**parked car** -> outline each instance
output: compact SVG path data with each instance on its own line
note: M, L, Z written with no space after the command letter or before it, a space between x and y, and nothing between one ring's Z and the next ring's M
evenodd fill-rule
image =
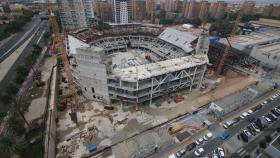
M241 139L245 142L248 142L248 136L242 132L240 134Z
M262 106L266 105L268 102L267 101L263 101L265 102L261 103Z
M167 157L169 158L178 158L174 155L176 154L172 154Z
M243 112L241 116L239 117L242 119L244 119L250 115L248 112Z
M198 148L200 149L195 150L194 154L197 156L200 156L206 151L202 148Z
M214 150L213 150L211 154L212 154L212 158L219 158L218 154L218 150L216 149Z
M276 107L277 108L274 108L275 111L280 114L280 109Z
M254 136L256 135L256 131L254 130L255 129L250 126L252 125L248 125L247 128L250 133Z
M248 110L248 112L250 115L254 113L253 112L252 110Z
M272 122L276 121L277 118L275 117L270 113L269 113L265 116L268 117Z
M208 133L202 138L206 141L212 138L213 136L214 135L210 132Z
M246 117L246 120L250 122L253 122L255 119L255 117L251 115L250 115Z
M200 139L197 139L195 143L198 145L202 144L204 141L204 139L202 138L198 138Z
M186 146L186 150L189 151L190 151L196 147L196 142L195 144L194 142Z
M274 109L272 109L271 112L273 114L277 117L279 117L280 113L279 113Z
M218 152L219 158L224 158L225 157L225 153L223 149L224 148L218 147L217 151L218 149Z
M266 116L267 115L263 116L264 120L269 124L273 123L272 122L272 120L268 117Z
M226 132L222 133L223 134L219 137L223 140L224 140L228 139L230 135L227 133Z
M178 151L176 154L177 157L181 157L186 154L186 149L181 149L183 150Z
M243 132L247 137L250 137L252 135L248 130L244 129Z
M252 128L254 128L254 129L258 134L261 130L260 129L256 124L257 123L252 122L254 123L251 123Z

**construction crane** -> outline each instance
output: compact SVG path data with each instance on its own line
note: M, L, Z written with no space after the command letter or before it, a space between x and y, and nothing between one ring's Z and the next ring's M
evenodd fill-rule
M231 47L232 38L233 38L236 33L238 29L238 26L244 13L244 8L246 1L245 1L241 7L239 12L235 23L231 32L227 38L228 46L227 44L221 59L218 65L217 69L216 74L219 75L221 74L224 67L225 62L229 54L229 50Z
M79 107L79 95L78 95L74 81L74 77L73 77L69 62L67 56L66 48L64 44L64 36L61 34L59 32L58 24L55 16L52 9L52 5L50 1L48 0L48 8L49 20L51 25L52 31L52 42L51 51L54 52L60 52L61 54L61 59L62 59L66 74L68 79L68 83L70 91L74 99L74 103L75 107L71 104L71 111L70 115L72 120L76 123L77 123L77 119L76 108Z

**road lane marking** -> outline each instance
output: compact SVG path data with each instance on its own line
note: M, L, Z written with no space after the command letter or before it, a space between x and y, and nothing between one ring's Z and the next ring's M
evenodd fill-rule
M36 43L37 45L39 43L42 37L45 32L46 31L43 31L40 36Z

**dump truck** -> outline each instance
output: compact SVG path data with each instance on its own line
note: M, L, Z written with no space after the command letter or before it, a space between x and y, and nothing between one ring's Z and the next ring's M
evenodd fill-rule
M172 125L169 129L170 134L174 134L180 131L184 128L184 126L180 124L176 124L176 125L172 127Z

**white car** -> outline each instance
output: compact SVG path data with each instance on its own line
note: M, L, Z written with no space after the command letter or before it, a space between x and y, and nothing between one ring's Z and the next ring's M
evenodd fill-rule
M248 110L249 115L250 114L253 114L253 111L252 110Z
M226 129L230 127L233 123L232 121L226 121L223 125L224 128Z
M242 119L244 119L250 115L248 112L243 112L241 116L239 117Z
M200 139L197 139L195 143L198 145L202 144L204 140L203 138L198 138Z
M225 154L223 148L219 147L218 146L218 150L217 148L218 152L219 158L224 158L225 156Z
M265 101L262 103L261 104L261 105L265 105L269 102Z
M263 116L263 117L268 124L272 123L272 120L269 118L265 116Z
M251 123L252 126L257 133L261 132L260 131L260 130L256 124L255 123Z
M173 154L172 154L167 157L169 158L175 158L177 157Z
M243 132L248 138L249 136L250 138L251 134L248 130L244 129Z
M198 148L200 149L195 150L194 154L197 156L203 155L202 154L206 151L202 148Z
M214 135L210 132L208 133L202 138L206 141L212 138L213 136Z

